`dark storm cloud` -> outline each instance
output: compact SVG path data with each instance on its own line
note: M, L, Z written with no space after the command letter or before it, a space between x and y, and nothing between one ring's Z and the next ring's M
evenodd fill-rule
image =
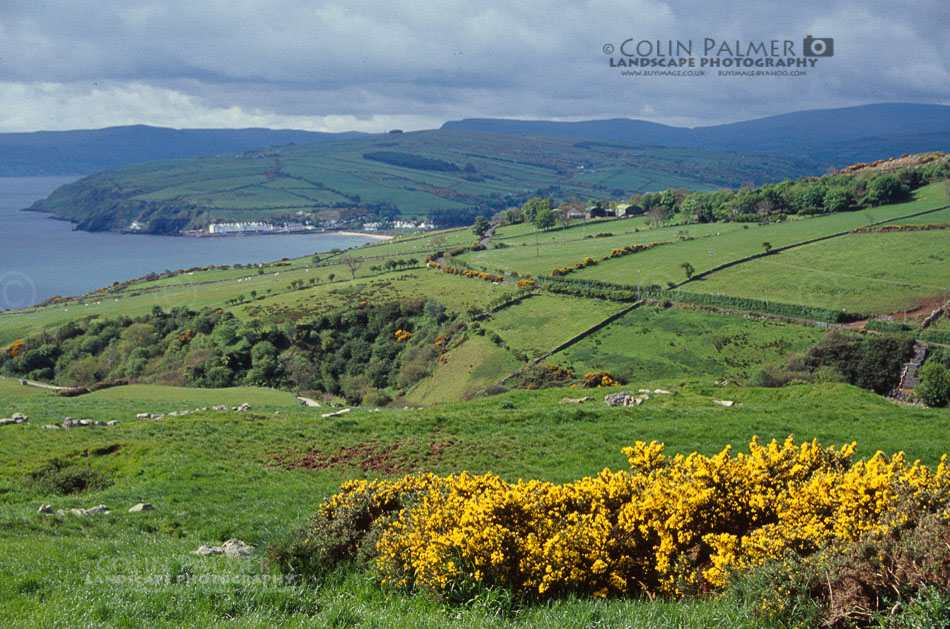
M139 122L175 126L283 126L337 130L433 127L446 119L470 116L542 117L567 119L624 116L687 124L717 123L801 109L887 101L948 102L950 10L944 0L923 0L916 3L815 1L797 3L731 2L718 5L644 0L569 2L304 2L97 1L21 2L0 0L0 130L91 127ZM624 77L608 65L602 46L634 40L799 40L807 34L835 39L835 54L803 77L736 78L718 77Z

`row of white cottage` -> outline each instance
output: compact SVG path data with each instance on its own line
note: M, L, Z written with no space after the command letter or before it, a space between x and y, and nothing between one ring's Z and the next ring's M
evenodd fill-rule
M311 231L316 230L314 226L296 222L288 222L279 225L260 221L252 221L248 222L211 223L208 227L208 233L213 234L248 233L284 233L306 231Z

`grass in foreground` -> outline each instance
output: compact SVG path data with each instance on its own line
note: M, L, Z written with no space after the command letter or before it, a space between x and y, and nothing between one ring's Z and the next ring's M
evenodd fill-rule
M423 470L439 473L492 471L511 481L521 477L564 482L625 465L620 449L637 439L665 441L669 452L715 452L730 443L740 448L756 433L762 441L789 435L835 445L859 439L859 456L869 456L875 449L900 450L931 465L950 447L944 425L950 418L947 410L926 410L894 405L870 393L843 385L806 385L766 391L692 383L634 409L608 409L599 401L581 406L557 404L568 391L513 392L502 396L420 410L358 411L337 419L321 419L322 409L303 409L287 394L256 390L192 391L153 387L118 388L76 398L11 395L7 384L0 393L0 415L19 410L31 416L30 424L0 427L0 615L13 625L46 625L199 626L230 620L239 626L357 625L570 626L592 623L634 626L752 625L730 601L649 604L644 602L569 600L513 611L498 594L486 594L466 607L444 607L420 596L401 595L355 575L342 575L317 587L261 587L259 583L219 587L192 581L189 585L86 584L87 576L261 575L260 557L244 563L218 558L202 559L188 553L199 545L236 537L261 547L305 522L316 506L346 478L388 476ZM55 459L66 469L90 468L111 483L105 489L64 496L42 492L24 479ZM159 421L131 419L137 412L178 410L241 400L255 406L250 413L213 412ZM34 513L42 501L57 509L106 503L114 513L86 518L43 516ZM120 420L118 427L44 431L37 424L60 421L65 416ZM139 515L125 512L138 501L152 502L157 510ZM645 378L626 387L663 386L669 383ZM736 400L733 409L712 404L712 397Z

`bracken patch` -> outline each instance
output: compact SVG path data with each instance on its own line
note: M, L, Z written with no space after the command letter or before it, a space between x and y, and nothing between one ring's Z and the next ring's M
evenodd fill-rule
M432 442L421 456L414 456L407 451L415 444L411 442L398 442L387 445L371 441L352 446L346 446L330 451L316 448L304 451L292 451L288 453L272 456L270 460L274 463L289 470L358 469L366 473L374 473L384 476L403 474L442 461L446 452L457 444L451 440Z

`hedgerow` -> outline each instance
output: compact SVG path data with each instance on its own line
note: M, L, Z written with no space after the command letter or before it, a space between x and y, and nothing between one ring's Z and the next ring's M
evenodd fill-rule
M601 258L602 261L625 256L644 251L666 244L672 244L669 240L668 241L654 242L647 245L637 244L614 249L608 254ZM551 277L561 277L580 269L597 264L597 260L590 257L585 257L583 261L572 266L561 267L552 270Z
M664 290L654 285L638 288L633 286L603 282L595 280L557 277L559 278L537 278L540 283L551 292L618 301L633 301L640 297L658 300L667 300L690 304L757 312L792 318L798 318L830 323L843 323L858 320L863 316L858 313L850 313L840 310L791 304L718 294L691 293L679 290Z
M884 332L898 333L911 331L911 326L901 322L876 319L867 319L867 321L864 326L869 330Z

